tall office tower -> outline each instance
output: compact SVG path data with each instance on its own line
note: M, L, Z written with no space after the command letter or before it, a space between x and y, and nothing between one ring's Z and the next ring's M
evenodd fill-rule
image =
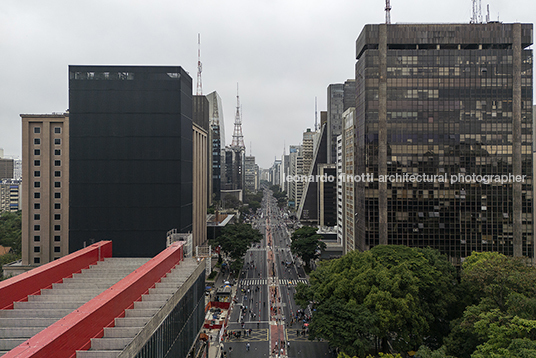
M364 201L355 206L358 217L356 246L366 249L379 244L401 244L416 247L433 247L448 255L457 265L473 251L497 251L508 255L534 257L532 209L533 201L532 170L532 49L532 24L487 23L483 24L436 24L366 25L356 42L356 84L357 90L356 119L358 173L375 174L375 182L357 183L364 191ZM392 174L394 180L378 180Z
M255 157L253 156L246 156L245 159L245 189L251 192L255 192L258 189L257 184L256 178L257 168L255 161Z
M212 181L212 177L209 173L212 167L212 142L209 146L209 102L205 96L199 95L193 96L193 109L192 126L193 132L192 136L193 150L192 157L193 161L192 176L192 191L193 195L192 200L192 226L192 245L194 250L196 246L204 245L207 240L207 227L206 223L207 209L211 196L209 193L209 185Z
M274 163L270 169L270 181L271 185L275 185L279 186L282 184L280 183L281 177L281 169L282 164L281 160L275 159Z
M289 148L289 176L293 178L303 175L303 158L301 154L302 147L299 145L291 145ZM300 181L293 180L288 182L289 184L288 199L289 197L289 207L296 209L298 208L300 202L303 189L303 183L304 182Z
M342 158L343 176L341 180L343 184L343 194L344 198L343 215L342 219L344 223L343 236L343 252L346 253L356 249L356 245L355 239L356 235L356 222L359 218L355 210L356 200L363 200L363 195L356 195L359 193L355 190L359 187L356 182L362 178L356 176L361 174L356 171L356 133L357 135L355 108L351 107L343 113ZM363 250L362 246L357 249Z
M338 84L330 84L327 89L327 131L328 141L327 152L328 163L336 163L336 137L342 133L342 118L344 99L344 84L340 83Z
M222 178L225 163L222 159L225 146L225 136L222 104L221 99L217 92L215 91L206 96L209 102L210 123L212 147L212 196L214 201L221 201L221 188Z
M344 131L343 134L337 137L337 163L336 161L337 189L337 242L342 245L344 241L344 233L345 207L344 209L345 201L344 192L345 186L345 182L342 180L345 169L344 168L345 161L344 158L345 154L344 147Z
M314 150L315 134L317 133L310 130L312 129L308 128L304 133L303 131L302 149L301 153L303 158L303 171L304 175L309 175L312 168Z
M281 157L280 183L281 189L281 190L286 192L288 198L289 188L289 182L286 180L289 174L290 159L289 155L283 154Z
M349 79L344 82L343 87L343 113L350 108L355 108L356 96L356 86L355 79ZM341 124L344 128L344 123L341 122Z
M222 174L223 179L222 181L221 190L243 190L245 183L244 172L245 160L244 149L237 147L226 147L224 151L224 164L225 162L224 170Z
M173 228L183 233L192 232L192 79L180 66L69 66L70 143L70 211L69 250L73 252L95 241L105 239L113 241L114 256L133 257L153 257L166 247L166 233Z
M59 114L21 114L22 126L22 157L23 183L21 192L22 222L22 265L38 265L48 263L69 253L69 153L69 112Z

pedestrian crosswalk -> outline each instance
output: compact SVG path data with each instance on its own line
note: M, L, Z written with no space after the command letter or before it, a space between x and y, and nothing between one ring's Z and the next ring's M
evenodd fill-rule
M266 279L256 279L253 278L249 279L244 279L240 280L239 286L243 287L250 286L266 285L269 281ZM295 286L299 283L301 283L308 284L308 280L304 278L300 278L298 279L279 279L279 284L282 285L291 286Z

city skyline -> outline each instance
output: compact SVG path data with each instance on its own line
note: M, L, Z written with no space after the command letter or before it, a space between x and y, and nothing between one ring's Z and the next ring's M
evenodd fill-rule
M205 95L215 90L221 95L226 123L226 143L231 141L236 95L236 83L239 83L246 154L255 156L260 167L267 168L282 154L284 145L301 143L301 134L307 128L314 128L316 96L318 100L318 112L326 110L327 85L354 78L355 42L365 24L385 22L384 2L369 5L362 2L340 1L330 2L306 1L255 3L235 0L224 4L206 1L178 5L167 1L149 5L136 4L127 6L117 1L78 4L55 1L46 4L9 2L2 8L0 31L5 34L0 40L0 50L3 54L0 91L4 103L0 111L0 147L4 148L6 156L21 156L21 124L19 114L63 112L68 108L67 66L81 64L175 65L184 67L195 81L197 68L197 33L201 34L201 51L203 90ZM437 2L431 12L426 1L392 2L391 19L393 23L470 23L472 5L470 0L459 0L452 2ZM502 1L490 3L490 19L507 22L535 23L536 5L526 0L513 4ZM484 19L486 3L482 3Z

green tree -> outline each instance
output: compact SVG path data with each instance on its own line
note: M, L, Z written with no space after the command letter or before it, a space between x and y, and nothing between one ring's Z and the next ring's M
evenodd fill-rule
M529 267L523 259L508 257L498 253L485 252L487 253L474 253L466 259L462 267L462 283L474 299L474 303L467 306L462 318L454 322L452 331L445 341L447 353L460 358L501 357L531 357L536 346L536 269Z
M223 204L224 208L229 208L238 209L241 205L242 204L241 201L234 196L230 194L227 194L223 199Z
M5 212L0 215L0 245L7 247L11 247L13 251L16 255L21 255L21 211L16 212Z
M299 256L305 263L307 269L309 269L310 261L317 259L326 248L326 244L322 240L323 237L317 233L317 228L305 226L295 231L294 232L291 237L291 249L292 253Z
M260 242L262 235L257 229L253 229L250 224L241 223L237 224L227 225L222 231L221 235L214 239L210 240L211 245L220 245L222 251L226 253L233 261L230 268L234 270L242 268L242 259L252 243Z
M408 351L416 348L425 342L437 349L448 330L448 324L452 313L451 308L456 300L456 279L454 267L437 251L430 249L416 249L403 246L385 246L381 245L364 252L353 251L339 259L321 262L319 266L310 276L310 287L298 285L296 296L300 303L313 302L315 310L310 327L311 337L320 337L333 342L344 352L351 355L363 356L371 349L377 348L384 352L390 352L391 346L398 351Z

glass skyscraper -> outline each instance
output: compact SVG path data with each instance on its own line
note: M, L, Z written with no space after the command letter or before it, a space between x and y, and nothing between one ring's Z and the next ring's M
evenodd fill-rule
M496 22L484 24L394 24L366 25L356 42L356 174L369 174L369 179L356 182L356 249L365 250L379 244L398 244L416 247L433 247L447 254L454 263L459 263L473 251L497 251L508 255L533 257L532 112L532 49L532 24L505 24Z

